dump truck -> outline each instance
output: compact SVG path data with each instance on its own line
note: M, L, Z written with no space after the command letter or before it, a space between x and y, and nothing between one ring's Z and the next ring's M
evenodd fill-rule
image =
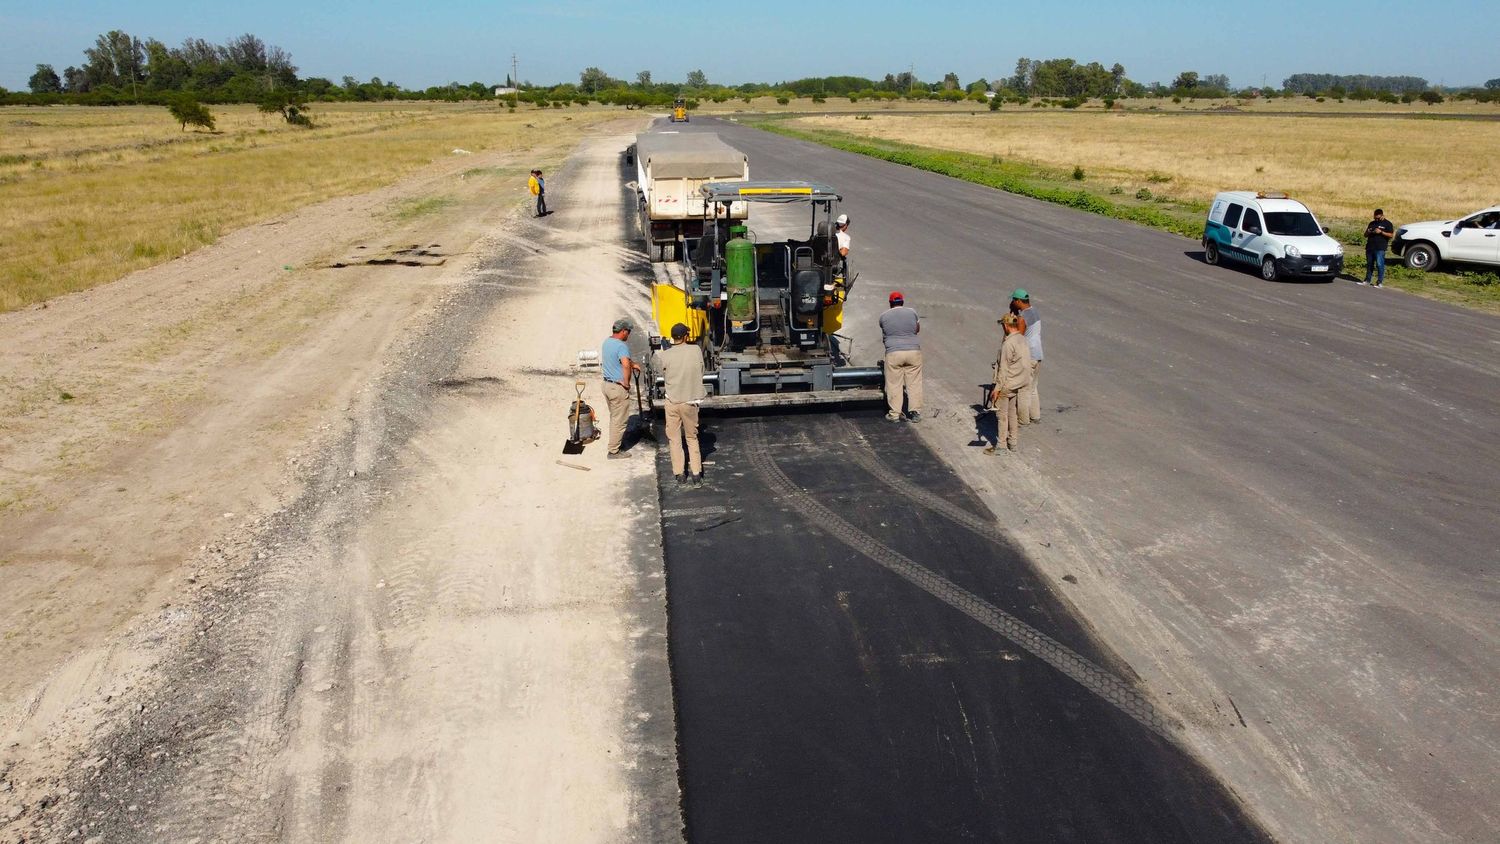
M642 235L653 261L667 261L669 246L672 260L679 259L679 245L683 238L697 238L703 235L707 207L698 189L706 183L747 180L750 176L746 154L723 142L716 134L703 132L668 132L643 133L637 137L633 150L637 173L636 185ZM726 219L745 220L749 211L745 203L736 202L721 210Z
M681 323L689 328L688 340L698 345L704 357L705 408L741 408L858 401L883 401L883 371L878 367L855 367L848 358L849 345L834 342L842 323L842 309L853 283L838 252L834 222L841 196L828 185L799 181L705 183L698 188L703 218L702 235L686 240L685 281L653 285L654 348L661 348L673 325ZM761 240L729 211L736 206L761 203L807 205L811 211L806 237ZM665 403L664 380L648 366L645 382L653 406Z

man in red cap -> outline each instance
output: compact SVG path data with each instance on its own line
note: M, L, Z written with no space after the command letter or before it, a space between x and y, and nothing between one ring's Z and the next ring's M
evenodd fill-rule
M902 419L903 393L906 406L906 418L912 422L919 422L923 401L922 378L922 357L919 340L920 324L916 311L906 306L902 292L892 291L889 296L889 308L879 319L885 347L884 369L886 394L889 408L886 418L892 422Z

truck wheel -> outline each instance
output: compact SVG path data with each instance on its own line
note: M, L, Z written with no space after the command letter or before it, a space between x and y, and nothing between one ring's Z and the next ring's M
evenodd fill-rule
M1262 278L1268 281L1276 281L1279 277L1279 273L1275 263L1275 259L1271 256L1265 256L1262 261L1261 266L1261 274Z
M1418 243L1409 246L1404 256L1404 263L1406 267L1421 271L1430 271L1436 267L1439 261L1438 253L1432 245L1425 243Z
M1216 241L1210 240L1205 243L1204 261L1210 265L1218 265L1220 258L1219 248Z

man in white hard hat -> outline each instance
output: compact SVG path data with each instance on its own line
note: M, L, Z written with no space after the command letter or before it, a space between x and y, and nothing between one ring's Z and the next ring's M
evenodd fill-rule
M839 214L835 221L836 229L835 235L838 254L843 265L845 278L847 276L847 262L851 245L851 237L848 232L849 226L849 220L847 214Z

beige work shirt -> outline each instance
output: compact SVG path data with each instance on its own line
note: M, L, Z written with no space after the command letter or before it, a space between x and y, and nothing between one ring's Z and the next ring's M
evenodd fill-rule
M1004 394L1013 393L1030 385L1032 360L1029 348L1024 334L1019 332L1007 335L998 353L996 364L996 386Z
M698 345L684 342L658 353L658 359L664 375L667 402L677 403L694 401L706 397L706 391L703 385L703 372L702 351Z

